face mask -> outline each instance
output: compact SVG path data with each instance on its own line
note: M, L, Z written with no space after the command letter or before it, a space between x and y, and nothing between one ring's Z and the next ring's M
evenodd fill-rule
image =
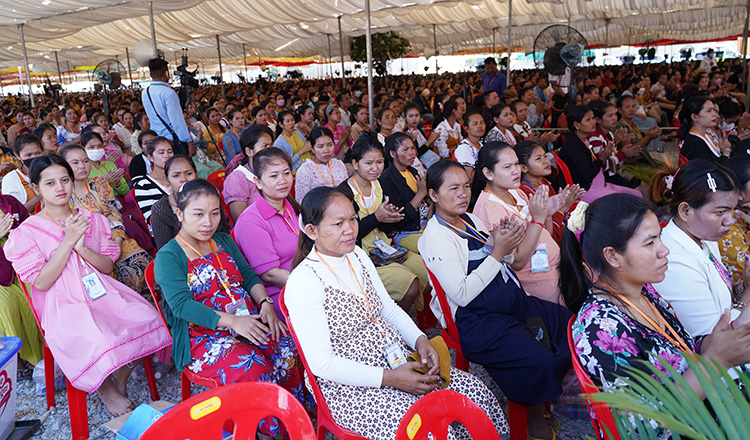
M315 95L312 99L313 102L317 102L319 98L316 96Z
M722 82L722 79L720 78L713 80L713 84L717 86L720 86Z
M362 94L362 92L360 91L356 91L355 94L356 97L359 98L360 98L360 97Z
M637 92L638 95L643 95L645 92L645 88L640 88Z
M728 123L725 121L723 121L719 123L719 128L722 130L726 131L730 131L734 129L735 127L735 123Z
M89 159L93 161L99 161L103 158L105 154L105 150L102 148L103 149L90 150L86 150L86 153Z
M301 104L297 104L294 106L294 110L298 110L302 105Z
M285 101L284 99L280 99L276 101L277 105L281 107L283 107L285 105Z
M22 161L24 166L28 168L30 168L31 164L35 158L29 158Z

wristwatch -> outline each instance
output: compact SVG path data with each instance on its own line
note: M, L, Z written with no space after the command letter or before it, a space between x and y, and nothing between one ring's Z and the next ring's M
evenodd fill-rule
M273 305L273 299L269 297L264 297L259 303L259 308L261 308L265 302L267 302L272 305Z

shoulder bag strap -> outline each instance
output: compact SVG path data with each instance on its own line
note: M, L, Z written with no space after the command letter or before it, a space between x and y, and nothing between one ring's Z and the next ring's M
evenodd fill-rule
M156 108L150 95L150 86L146 88L147 95L154 111L154 112L159 119L165 127L169 132L173 139L178 140L179 140L175 132L171 127L159 114Z

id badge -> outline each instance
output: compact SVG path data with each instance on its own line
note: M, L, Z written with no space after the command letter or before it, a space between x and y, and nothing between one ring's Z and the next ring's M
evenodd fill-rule
M386 359L391 369L394 369L402 365L407 363L406 357L403 351L400 346L396 341L387 346L385 350Z
M227 314L232 314L238 316L249 316L250 314L244 299L238 299L226 305L225 309Z
M82 277L82 282L87 293L92 300L95 300L106 295L108 293L96 273L92 272L87 274Z
M375 246L387 255L389 256L394 254L398 251L381 239L376 239L374 242Z
M532 273L546 272L550 270L546 243L539 243L534 253L531 258L531 269Z

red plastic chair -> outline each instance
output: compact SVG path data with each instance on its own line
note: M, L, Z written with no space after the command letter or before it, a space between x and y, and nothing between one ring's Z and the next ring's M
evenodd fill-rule
M327 430L340 440L367 440L366 438L347 429L340 426L335 422L325 401L316 379L310 369L290 320L287 308L285 304L285 288L282 288L279 297L280 308L286 320L286 324L290 334L294 341L306 372L314 395L317 407L317 435L318 439L325 439Z
M71 434L73 440L84 440L89 438L89 430L87 400L87 394L85 391L75 388L66 376L66 386L68 395L69 413L71 425ZM44 338L44 355L43 359L45 372L45 381L47 408L48 409L55 405L55 395L54 358ZM151 357L145 356L143 363L147 378L149 390L153 401L159 400L159 397L152 365ZM41 333L45 335L31 297L25 283L20 282L23 291Z
M265 417L274 416L284 424L289 440L306 440L315 439L315 430L304 408L292 394L276 384L260 382L244 382L229 385L194 396L173 408L160 418L141 436L141 440L184 439L188 438L205 440L220 439L225 426L232 425L231 432L234 440L254 440L259 422Z
M224 182L226 175L225 170L219 170L212 173L207 176L207 180L211 183L218 189L221 200L222 207L227 215L229 221L231 222L232 217L231 215L231 211L229 207L224 200L223 194Z
M449 348L453 348L456 352L456 368L468 372L469 370L469 361L463 356L458 335L458 331L450 310L444 290L433 273L427 267L427 271L434 291L438 299L442 313L447 326L442 328L442 336Z
M552 151L555 157L555 163L560 173L562 173L564 179L566 184L571 185L575 183L572 178L572 176L567 166L562 159L560 159L559 155L556 151Z
M611 411L607 404L600 402L593 402L588 398L592 395L601 392L593 382L586 371L582 366L576 353L575 342L572 335L572 326L576 318L576 314L569 320L567 333L568 341L572 356L572 362L574 370L584 396L589 414L593 410L596 417L591 419L596 435L597 439L601 440L608 439L621 440ZM605 426L609 431L611 437L607 437Z
M678 166L679 167L681 167L689 161L685 156L680 153L679 155Z
M221 386L221 384L213 380L201 377L197 375L185 367L181 374L181 397L183 402L191 398L191 382L212 389ZM161 293L155 290L154 261L151 261L148 265L145 271L145 280L153 299L154 303L165 326L169 328L158 301L161 297Z
M399 426L395 440L427 440L431 434L433 440L442 440L447 439L447 431L450 424L456 421L461 423L469 432L474 439L491 440L500 440L500 436L491 420L481 408L468 398L453 390L437 390L422 397L407 411Z
M449 348L453 348L456 352L456 368L468 372L469 368L469 363L462 353L458 331L452 316L445 292L435 276L428 268L427 271L434 290L439 302L447 328L442 328L442 336ZM508 417L510 432L510 440L527 440L527 408L508 399Z
M207 176L207 180L215 186L216 186L219 192L223 192L224 181L226 177L226 173L224 169L211 173Z

